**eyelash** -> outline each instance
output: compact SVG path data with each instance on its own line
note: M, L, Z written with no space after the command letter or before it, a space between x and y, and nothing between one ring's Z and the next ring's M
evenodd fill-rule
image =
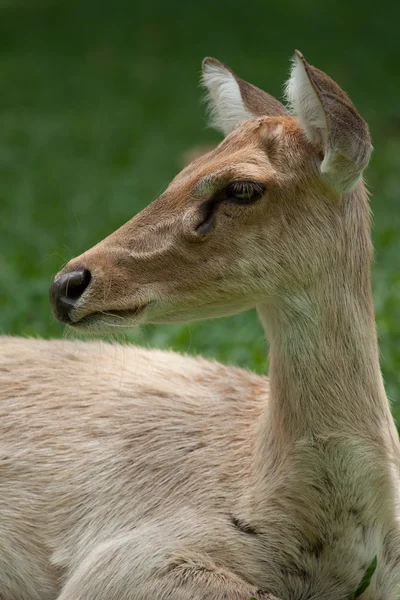
M245 181L236 181L231 183L225 188L224 193L225 198L230 201L239 204L248 204L261 198L265 191L265 186L258 182L243 180Z
M215 216L217 206L224 201L235 204L243 205L252 203L261 198L265 192L266 186L260 183L248 180L236 181L232 182L226 187L203 204L202 208L203 214L203 219L200 224L196 227L196 232L205 234L212 226Z

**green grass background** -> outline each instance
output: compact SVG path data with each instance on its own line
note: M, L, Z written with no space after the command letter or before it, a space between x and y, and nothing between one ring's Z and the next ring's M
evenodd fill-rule
M179 169L182 153L195 144L218 142L219 135L204 127L199 78L201 59L207 55L218 57L246 79L280 97L293 49L298 47L312 63L329 73L346 89L371 127L375 150L367 178L372 195L376 260L373 270L374 293L384 376L395 414L400 420L400 81L399 4L380 1L379 5L358 0L343 5L334 0L291 0L276 2L153 0L147 2L93 1L0 0L0 330L5 333L62 337L64 328L51 317L47 293L50 279L65 261L85 250L122 224L159 194ZM146 327L127 336L135 342L201 354L261 371L266 369L266 342L254 311L229 318L180 326Z

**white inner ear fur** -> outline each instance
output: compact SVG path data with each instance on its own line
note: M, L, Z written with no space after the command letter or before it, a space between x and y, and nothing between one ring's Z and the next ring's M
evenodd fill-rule
M311 143L322 146L325 154L327 147L327 125L325 113L323 107L319 98L311 83L300 57L294 56L290 77L285 86L285 93L291 112L296 115L305 132L307 137Z
M222 130L225 135L228 135L236 126L244 121L251 119L253 116L246 108L243 102L239 86L231 72L221 66L210 63L205 63L203 70L202 82L208 91L209 108L212 126Z

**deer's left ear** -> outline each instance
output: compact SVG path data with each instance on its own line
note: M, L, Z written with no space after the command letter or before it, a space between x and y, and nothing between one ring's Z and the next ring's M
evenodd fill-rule
M300 52L296 51L294 59L290 78L286 86L286 94L292 111L298 118L310 142L321 150L323 154L323 158L320 168L322 175L327 178L336 189L341 192L350 190L360 179L363 171L368 164L372 149L368 127L357 111L345 92L328 76L308 63Z

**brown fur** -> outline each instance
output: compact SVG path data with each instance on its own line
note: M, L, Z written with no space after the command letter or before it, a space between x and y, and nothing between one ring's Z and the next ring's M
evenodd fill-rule
M297 56L288 93L300 114L290 115L278 102L238 78L217 60L204 61L204 80L216 104L220 127L231 134L216 148L187 166L156 201L103 241L68 264L55 281L81 268L91 271L91 282L70 311L71 326L80 331L113 330L146 322L170 322L221 316L256 306L270 342L271 367L269 380L241 370L176 354L101 343L3 339L0 372L0 600L228 600L272 599L272 594L284 600L341 600L351 598L375 555L378 568L362 600L397 600L400 580L400 447L380 374L370 281L371 242L368 200L361 177L371 150L368 129L347 97L333 81ZM248 179L263 187L263 196L252 202L229 196L231 182ZM54 311L58 315L57 294L53 293Z

